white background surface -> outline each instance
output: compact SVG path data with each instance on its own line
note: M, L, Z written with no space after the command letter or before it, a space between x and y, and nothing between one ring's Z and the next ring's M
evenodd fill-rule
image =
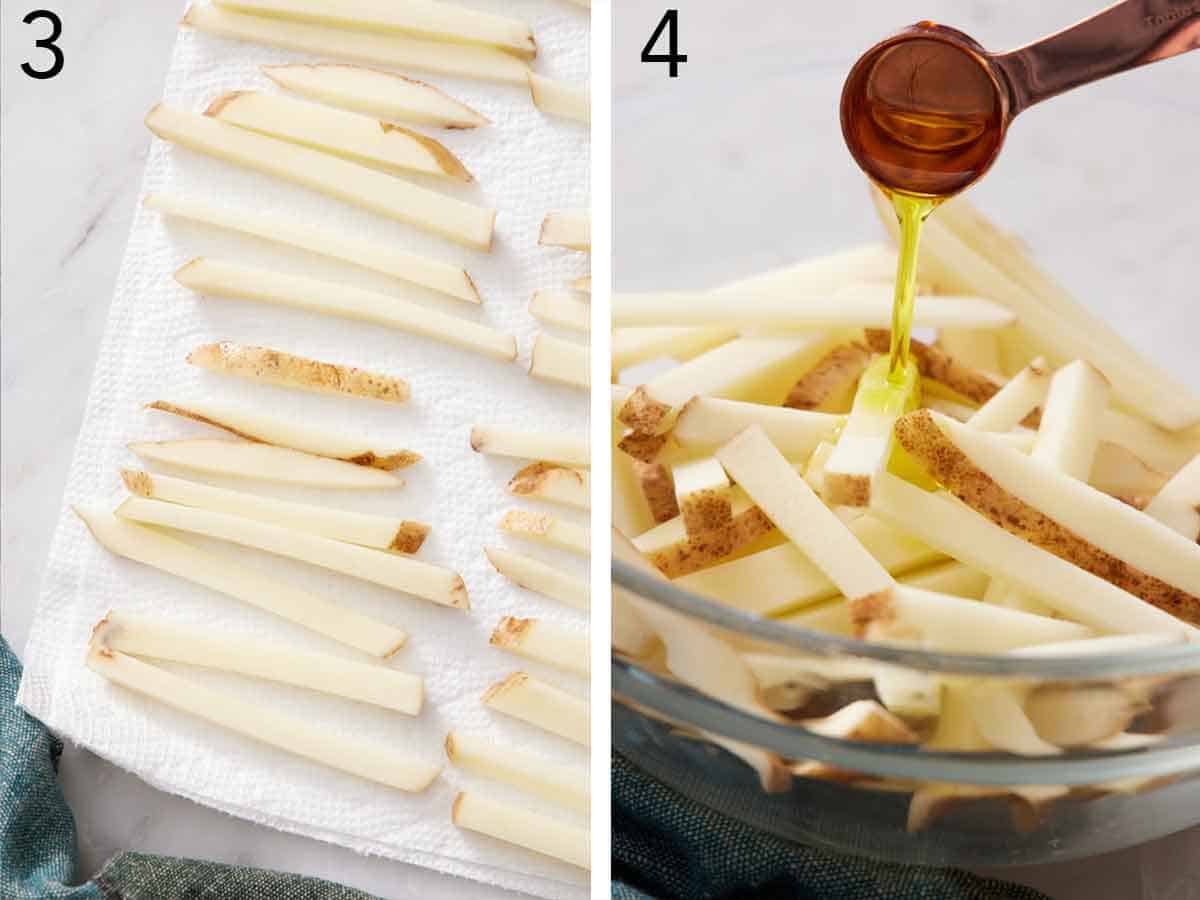
M970 0L840 0L836 3L679 1L679 51L690 57L672 80L664 63L642 64L640 54L666 5L614 0L613 290L698 289L883 236L857 170L842 141L836 113L841 84L852 63L867 47L905 25L927 18L960 28L991 49L1008 50L1070 24L1104 6L1103 0ZM1200 382L1196 337L1200 332L1200 181L1200 51L1067 94L1023 113L1013 125L1000 160L971 196L985 211L1036 249L1036 258L1079 296L1193 386ZM1064 900L1193 900L1200 897L1200 829L1145 847L1076 864L1007 873Z
M52 444L63 464L72 447L118 260L121 255L149 138L141 123L145 111L161 94L164 69L181 4L172 3L169 17L150 4L125 7L121 15L103 17L83 3L64 3L54 8L63 16L67 69L50 83L29 80L17 68L38 32L17 21L24 10L6 4L3 129L5 137L4 320L5 635L19 649L23 646L45 552L45 536L39 531L36 549L26 552L20 542L30 536L20 510L60 510L62 468L56 470L50 487L31 489L46 454L13 438L50 423L45 411L69 402L73 412L62 432L40 438L43 451ZM126 848L221 859L314 873L350 882L387 897L495 896L500 892L390 864L373 865L326 847L288 839L156 794L93 759L72 753L63 766L69 796L80 816L85 875L115 849ZM326 322L316 331L351 339L366 362L386 345L406 354L417 395L411 409L394 415L393 425L425 434L421 448L433 459L447 446L458 447L470 460L419 475L414 469L400 503L424 502L422 518L449 525L461 496L475 498L505 472L466 450L466 433L471 420L521 423L534 415L545 428L573 421L582 430L584 401L579 394L530 382L517 366L482 362L468 384L451 382L440 375L476 369L472 356L441 348L432 353L442 363L417 362L424 349L401 338L375 328L372 336ZM525 123L540 119L518 87L488 92L528 111L516 128L504 105L484 109L496 121L491 142L474 141L509 163L502 168L512 182L523 172L530 177L507 191L508 205L496 196L502 209L496 252L486 266L479 258L468 264L485 277L479 282L493 321L511 331L524 313L530 286L511 277L514 266L521 276L541 272L544 260L569 256L562 251L533 250L537 223L530 205L513 199L554 196L554 203L537 207L537 220L546 209L586 206L586 159L575 154L569 167L560 154L553 169L542 174L520 165L522 150L536 155L546 135L563 126L541 121L526 135ZM442 546L433 549L441 562L452 556L469 581L478 610L452 652L478 640L483 656L498 653L486 647L486 634L498 613L488 601L499 585L503 594L514 594L481 560L481 541L453 527L442 530ZM198 309L184 293L169 298L155 296L169 281L158 264L173 268L183 259L166 260L175 253L215 252L207 234L200 243L194 229L170 229L171 248L164 257L161 226L155 221L149 233L157 235L136 255L154 268L133 278L136 298L152 304L137 321L139 328L166 310ZM281 202L281 195L233 171L159 145L154 156L183 164L194 189L197 172L234 199ZM184 80L182 100L193 109L199 98L188 93L228 87L222 70L202 55L193 80ZM483 409L427 426L435 390L451 383L455 394L436 407L444 420L460 400L489 398ZM154 382L138 390L179 387L180 366L161 366L153 359ZM549 3L550 14L568 25L576 38L586 14L567 5ZM233 328L239 337L266 339L242 330L248 322L228 319L238 305L220 302L216 328ZM495 498L489 494L488 507L462 519L468 528L484 527L494 538ZM485 168L499 160L467 159L480 176L483 189L499 190L497 173ZM465 688L484 671L474 664L451 670L441 667L453 683ZM49 384L45 371L69 362L80 370L66 385ZM432 509L428 489L433 478L450 481L448 502ZM181 329L168 325L166 339L149 342L174 358ZM586 265L577 255L570 265L554 264L557 281L583 274ZM74 278L71 265L88 249L95 252L97 266ZM139 416L136 404L127 400L131 429L161 428ZM249 50L237 56L252 61L280 61L269 50ZM189 34L188 39L230 53L235 45ZM580 71L558 71L552 58L537 68L550 74L579 79ZM430 728L437 728L448 706L432 704ZM123 154L104 157L104 140L120 143ZM122 602L138 604L139 588L119 592ZM572 148L583 130L567 125L572 137L556 146ZM260 856L257 835L281 851ZM126 367L141 351L128 346L120 356ZM98 197L97 185L114 181L110 196ZM95 244L108 221L114 224L103 246ZM85 335L74 319L86 312L89 327ZM19 560L29 564L18 576L10 565ZM449 79L438 80L456 92L466 90ZM442 258L457 258L447 244L440 248ZM247 64L237 78L253 77L253 67ZM182 328L193 339L196 325L189 323ZM174 598L179 601L185 588L175 587ZM563 404L576 415L560 415ZM414 624L414 645L422 631ZM520 343L527 354L528 333ZM406 667L415 661L407 649ZM472 135L461 134L456 138L470 142ZM562 193L564 179L573 190ZM78 721L72 713L63 722Z

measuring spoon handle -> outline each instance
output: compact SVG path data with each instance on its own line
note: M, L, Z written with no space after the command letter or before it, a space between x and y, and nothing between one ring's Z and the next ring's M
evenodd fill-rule
M991 56L991 60L1008 80L1011 91L1010 118L1031 105L1083 84L1200 47L1200 0L1124 0L1062 31L1010 52Z

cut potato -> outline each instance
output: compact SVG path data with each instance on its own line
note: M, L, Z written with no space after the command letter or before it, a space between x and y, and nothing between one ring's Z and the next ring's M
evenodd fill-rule
M697 571L722 560L734 553L747 547L774 530L774 524L739 486L731 491L731 524L711 531L688 534L681 516L667 521L637 536L633 541L634 546L666 577L674 579Z
M582 635L547 621L535 619L527 619L505 616L494 629L490 641L492 645L525 658L586 677L590 670L589 642L586 632Z
M403 631L335 604L323 598L241 566L229 560L171 537L157 529L135 524L114 515L106 509L90 505L72 507L98 542L112 553L163 571L242 601L319 634L377 657L390 657L405 643L407 636Z
M987 373L1000 373L1002 369L997 336L995 332L973 330L941 329L935 345L949 356L974 369Z
M326 63L313 64L266 65L259 67L264 74L282 88L325 104L384 119L452 129L468 129L490 124L489 120L474 110L427 83L394 73L352 65Z
M242 345L230 342L198 345L186 358L190 364L212 371L278 386L325 394L373 399L393 403L405 403L411 398L411 391L407 382L402 379L335 363L329 363L260 346Z
M548 564L535 559L495 547L484 547L484 553L499 573L521 587L541 594L578 609L587 610L590 606L590 587L587 581L568 574Z
M521 510L510 510L504 514L499 523L500 530L518 537L560 548L579 555L588 556L590 552L590 535L587 527L564 521L552 515Z
M538 244L545 246L557 246L580 251L590 252L590 213L585 210L573 210L547 213L541 226Z
M1177 532L1188 540L1200 541L1200 453L1166 483L1145 508L1147 514Z
M1003 684L978 683L966 687L964 693L976 728L985 741L994 747L1017 755L1037 757L1058 755L1063 751L1057 746L1043 739L1038 733L1021 705L1027 691L1019 687Z
M196 472L316 488L343 489L393 489L403 487L404 481L385 471L266 444L210 439L189 439L183 440L132 443L127 447L143 460L169 465Z
M708 457L675 466L671 472L677 506L675 515L681 515L688 536L730 526L733 520L732 513L731 484L723 466L713 457Z
M767 616L782 616L838 595L839 589L819 567L794 544L786 543L679 578L676 582L679 586L743 610ZM942 554L869 515L864 515L845 526L870 554L889 572L898 576L943 559Z
M536 336L533 345L529 373L532 377L586 390L590 384L590 351L588 346L552 336L543 332Z
M831 296L825 293L784 295L745 293L739 296L728 292L617 293L612 295L612 324L617 327L725 325L740 328L753 326L789 329L825 328L844 329L859 327L884 328L891 323L892 287L880 284L848 287ZM914 325L918 327L953 327L983 329L1000 329L1012 323L1013 315L1001 306L975 297L930 296L917 298Z
M962 398L976 404L986 403L1000 388L1000 383L993 375L973 369L936 347L916 340L910 340L910 353L924 379L923 388L932 392L939 386L949 390L955 399ZM869 328L863 333L867 344L872 351L882 354L890 354L890 330Z
M800 611L781 617L782 622L797 628L846 637L855 636L856 628L850 618L849 606L842 597L834 600L818 604Z
M664 328L621 328L613 330L611 347L613 372L619 372L640 363L663 358L671 358L679 362L684 362L736 337L736 330L727 328Z
M534 105L541 111L549 115L567 119L586 124L590 122L590 102L588 85L576 85L538 75L530 71L528 75L529 87Z
M419 227L466 246L489 251L492 240L495 211L473 205L392 176L319 151L246 130L208 116L197 115L160 102L146 117L146 126L159 138L245 168L289 181L390 218Z
M529 810L526 806L486 796L476 791L457 793L450 818L455 826L491 837L568 863L584 869L590 869L590 840L588 830Z
M107 647L93 637L86 660L89 668L109 681L243 736L326 766L387 786L410 792L424 791L440 775L440 767L416 761L396 752L391 745L369 743L332 731L325 725L295 716L283 714L241 698L231 692L209 688Z
M570 285L571 289L577 291L588 294L591 294L591 276L589 275L573 280Z
M698 453L711 452L752 425L760 426L780 452L790 460L807 459L822 442L833 438L845 422L845 416L700 396L688 401L679 414L671 435L686 451Z
M1200 396L1131 347L1107 323L1070 298L1033 265L1015 242L1003 236L961 197L943 204L938 215L929 219L922 235L922 266L945 290L969 292L999 299L1020 318L1014 333L1055 364L1083 358L1099 369L1111 383L1115 399L1167 429L1181 429L1200 421ZM894 232L897 222L890 203L876 191L872 192L881 218Z
M807 373L793 386L783 404L790 408L804 410L825 409L831 401L845 393L847 389L852 392L856 383L865 370L871 356L870 350L858 342L849 342L833 348Z
M641 618L634 607L637 599L636 594L621 587L614 581L611 592L612 650L635 659L648 658L659 646L657 635ZM621 531L614 526L611 533L612 558L652 574L658 575Z
M1150 501L1162 488L1168 480L1166 476L1150 467L1125 447L1103 440L1098 446L1087 481L1095 488L1143 511Z
M219 97L206 109L206 115L245 129L331 154L372 168L398 175L416 173L465 182L474 181L473 176L450 150L439 142L411 130L362 115L280 95L253 91L233 91Z
M1091 471L1100 440L1100 423L1108 404L1109 386L1103 375L1088 363L1077 360L1058 370L1051 379L1038 429L1037 439L1031 454L1032 459L1040 461L1073 478L1086 481Z
M590 808L589 773L586 767L557 763L506 745L497 743L493 737L456 731L451 731L447 736L445 744L447 756L452 763L468 772L538 795L560 806L587 814Z
M642 495L655 523L661 523L679 516L680 510L676 499L674 483L671 470L667 465L660 463L647 463L633 458L632 467Z
M494 47L453 44L447 41L423 39L396 33L385 34L327 27L310 23L238 13L212 4L190 6L182 21L183 25L222 37L332 58L402 69L414 69L523 86L527 81L528 65L517 56Z
M485 454L545 461L562 465L588 467L590 463L588 440L563 433L532 431L501 426L490 426L476 425L471 430L470 443L473 450Z
M643 492L641 479L637 470L637 461L623 452L613 452L611 456L612 478L610 491L611 505L611 520L614 528L624 534L640 534L654 527L655 519ZM613 437L618 432L614 428Z
M1092 637L1095 633L1086 626L924 590L901 584L889 596L860 598L849 601L852 621L861 628L867 640L908 645L931 651L982 654L999 653L1034 644L1079 640Z
M641 433L664 434L672 427L681 408L691 399L698 396L737 400L753 399L771 405L779 405L800 376L807 372L833 346L841 342L837 334L811 334L778 338L760 337L736 338L659 375L637 388L624 403L619 415L620 422Z
M200 534L318 566L429 600L440 605L466 609L469 605L466 588L461 576L447 569L402 556L299 532L238 516L178 505L140 497L125 499L117 510L117 515L127 520Z
M845 596L851 599L886 600L894 586L892 577L813 491L772 444L762 429L754 425L718 451L716 455L729 473L755 502L767 517L821 569Z
M971 507L979 510L1011 533L1097 575L1184 620L1200 624L1200 546L1130 507L1086 484L1043 465L966 426L927 410L917 410L897 421L896 436L907 451L921 461L937 479Z
M1183 622L1084 569L1014 535L943 492L931 493L886 473L878 481L872 496L872 510L918 539L994 577L1010 579L1021 588L1054 604L1054 608L1074 621L1104 633L1144 633L1188 634L1191 630Z
M379 449L340 434L289 421L255 410L234 407L217 401L195 400L182 404L159 400L148 404L146 408L166 412L218 428L254 442L270 444L320 456L389 471L413 465L421 460L420 454L407 449Z
M520 21L437 0L341 0L333 5L317 0L214 0L216 5L252 15L308 22L369 32L399 32L456 44L478 44L494 46L524 57L531 57L537 54L531 27Z
M535 678L524 672L515 672L507 678L489 687L481 699L485 706L584 746L590 745L589 709L587 701Z
M967 421L968 426L981 431L996 432L1008 432L1029 419L1045 401L1052 375L1044 359L1037 358L1024 368L990 397L985 400L980 407Z
M992 579L984 572L967 565L952 560L913 571L899 576L899 580L908 585L925 590L976 600L982 599Z
M1183 636L1158 633L1114 635L1061 643L1040 645L1020 648L1010 651L1011 655L1025 657L1104 656L1134 653L1144 650L1183 643Z
M1062 747L1086 746L1115 736L1125 731L1135 717L1147 711L1147 704L1128 695L1116 685L1043 685L1033 689L1024 703L1024 709L1037 733L1044 739Z
M514 337L475 322L392 296L349 286L202 257L192 260L176 273L176 281L197 293L282 305L337 317L369 322L439 341L503 361L516 359L516 342Z
M534 294L529 306L530 314L545 323L584 333L590 332L590 323L591 309L590 304L579 299L570 293L558 291L539 291Z
M347 236L340 231L299 222L281 216L266 214L244 207L228 207L197 198L157 193L146 196L145 207L170 215L301 249L410 282L467 302L480 303L480 297L471 278L464 269L409 253L390 245Z
M585 470L544 462L535 462L518 471L508 483L508 491L514 495L580 509L590 509L590 474Z
M325 654L294 650L288 647L199 627L181 625L160 618L113 610L94 628L94 638L110 649L134 656L166 660L260 678L345 698L414 716L420 713L423 701L423 680L419 677L390 667L353 661Z
M893 382L889 371L890 359L886 356L878 356L870 364L859 382L851 412L823 468L822 482L824 499L832 506L864 507L868 505L873 481L887 466L894 445L893 427L898 417L919 403L921 384L916 365L909 365L903 373L903 382Z
M1105 413L1101 425L1102 439L1126 448L1154 469L1171 477L1200 451L1200 430L1193 429L1190 433L1171 433L1136 415L1110 407Z
M129 491L135 495L243 517L358 545L411 554L419 550L431 528L426 523L287 501L225 489L144 471L122 470L122 478Z

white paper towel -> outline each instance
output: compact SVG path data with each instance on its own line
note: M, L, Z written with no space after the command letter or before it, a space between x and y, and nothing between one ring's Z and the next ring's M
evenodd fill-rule
M155 141L148 156L143 192L170 191L295 217L466 266L485 301L481 309L337 263L138 210L128 242L48 564L18 702L54 730L165 790L264 824L545 897L583 897L586 876L577 869L453 827L449 817L453 795L473 780L450 766L425 794L406 795L258 745L110 685L82 665L90 627L110 607L152 612L180 621L342 655L355 654L298 627L158 571L114 557L97 545L68 508L73 502L120 497L119 467L139 464L124 446L134 440L221 434L141 407L154 399L209 397L250 404L420 451L425 461L403 472L406 488L379 492L318 492L242 483L241 488L366 511L390 511L433 524L421 557L462 573L473 605L469 615L300 564L198 538L193 541L409 631L410 641L392 664L425 676L427 705L418 719L254 680L191 669L183 673L357 739L388 742L426 760L443 761L443 738L450 728L484 732L562 761L587 762L582 749L486 711L478 700L488 685L521 667L580 694L585 682L520 662L488 645L490 631L503 614L543 617L582 630L586 617L509 584L486 563L483 545L504 542L495 528L503 509L523 505L503 489L518 463L498 461L471 452L467 435L475 422L587 432L587 402L583 393L531 380L526 373L529 348L539 327L526 310L533 290L557 288L588 271L584 255L536 245L544 212L590 205L587 128L545 117L532 106L526 90L415 72L486 115L494 124L474 131L436 133L476 175L476 185L428 184L499 211L493 253L481 254L303 190ZM192 295L170 277L181 264L202 254L360 285L476 318L517 336L522 359L509 365L385 328L253 303ZM401 407L305 394L228 379L187 366L184 357L196 344L219 340L254 343L400 375L412 383L413 401ZM258 71L258 65L317 59L181 30L167 78L164 100L199 112L219 92L249 88L276 90ZM473 4L524 19L533 26L540 50L535 69L577 83L588 79L588 13L558 0L472 0ZM587 574L583 562L538 549L526 551Z

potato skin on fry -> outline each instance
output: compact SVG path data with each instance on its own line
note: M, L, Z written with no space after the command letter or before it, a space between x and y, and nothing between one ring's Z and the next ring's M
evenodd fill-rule
M922 376L941 383L977 404L983 404L1002 387L993 377L964 365L941 349L917 340L910 340L910 349ZM865 333L868 345L874 352L887 353L890 348L890 332L882 329L866 329Z
M412 397L409 385L402 379L339 364L325 362L261 346L241 345L230 341L199 345L186 358L190 364L213 371L258 380L277 385L315 392L360 397L395 403L405 403Z
M1012 534L1082 568L1185 622L1200 626L1200 598L1171 585L1088 542L1058 522L1003 489L981 469L941 430L929 410L919 409L900 418L894 431L900 444L926 467L932 476L966 504Z

